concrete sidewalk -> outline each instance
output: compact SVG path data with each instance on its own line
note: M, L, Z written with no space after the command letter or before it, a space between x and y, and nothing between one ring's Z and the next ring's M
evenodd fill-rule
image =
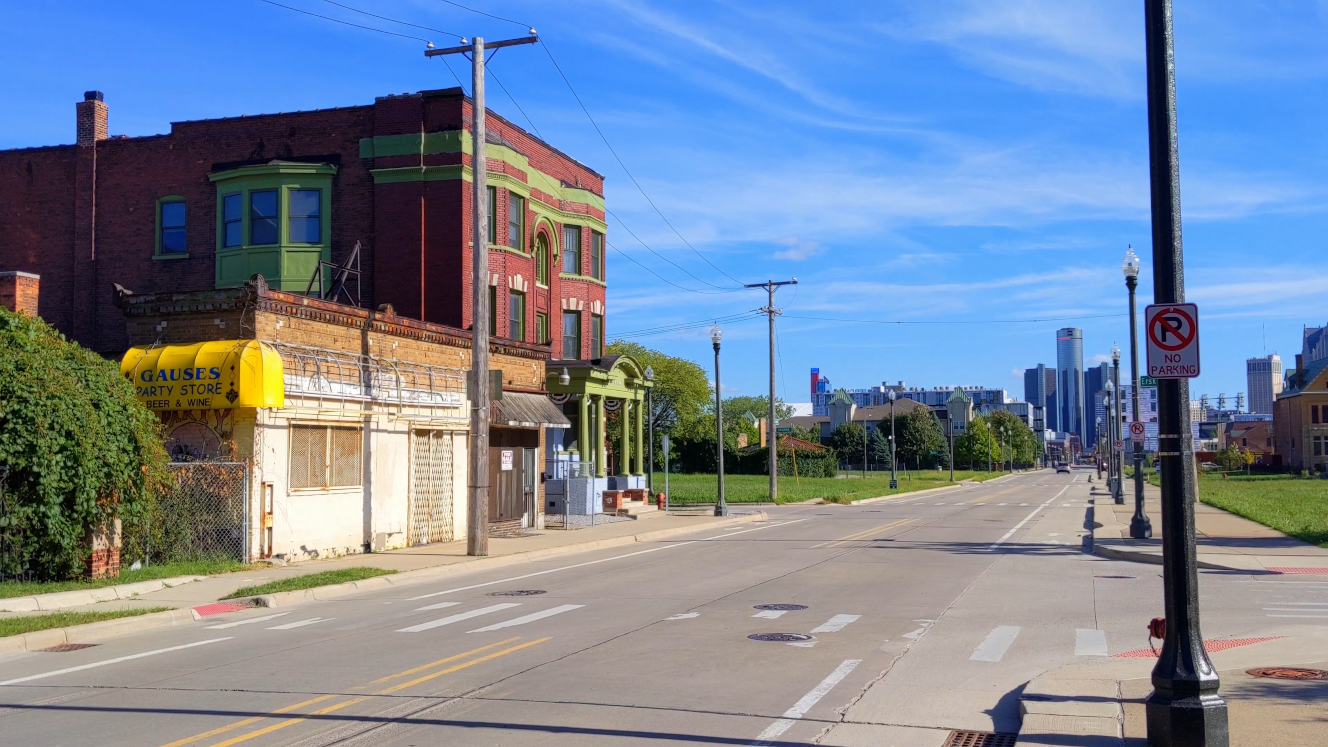
M490 538L490 555L482 558L466 556L466 541L441 543L388 552L359 554L324 560L313 560L285 566L261 566L256 569L207 577L187 577L2 600L0 617L11 617L59 609L63 611L84 611L155 607L184 608L214 602L242 588L303 575L351 567L374 567L398 571L392 578L399 583L407 580L403 573L433 577L490 568L592 550L666 538L673 535L767 518L757 509L737 508L728 519L707 515L669 515L662 512L645 514L641 519L615 521L590 528L536 530L521 538Z
M1149 677L1156 659L1112 657L1055 669L1029 683L1020 696L1022 720L1018 745L1076 745L1084 747L1144 747L1146 743L1145 700L1152 688ZM1209 654L1221 677L1221 695L1227 703L1231 745L1307 745L1323 743L1326 719L1324 703L1328 703L1328 680L1284 680L1252 677L1246 670L1257 667L1277 666L1322 669L1328 667L1328 630L1307 631L1303 628L1283 630L1287 636Z
M1278 531L1203 503L1195 505L1196 539L1199 566L1204 569L1301 573L1328 572L1328 550L1290 537ZM1093 553L1103 557L1139 562L1162 564L1159 512L1160 489L1145 484L1145 504L1153 529L1153 539L1137 540L1129 538L1129 528L1134 509L1133 484L1126 485L1126 504L1114 504L1101 484L1095 484L1096 520L1102 526L1094 531Z

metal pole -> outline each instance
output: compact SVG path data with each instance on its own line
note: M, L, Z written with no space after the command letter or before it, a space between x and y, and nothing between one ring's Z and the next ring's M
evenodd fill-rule
M1189 407L1189 387L1186 379L1163 379L1158 382L1159 455L1164 589L1166 629L1161 652L1151 676L1154 689L1146 701L1147 734L1150 745L1224 747L1229 744L1227 706L1219 695L1220 677L1206 654L1200 627L1194 515L1197 492ZM1154 296L1157 304L1184 302L1184 286L1171 0L1145 0L1145 11Z
M865 481L867 474L868 446L868 438L867 434L866 421L864 421L864 432L863 453L864 459L862 472L862 476Z
M724 482L724 463L722 407L720 365L720 344L717 340L713 345L715 360L715 396L716 418L717 454L717 476L718 484L717 501L714 511L715 516L727 516L728 512L725 499Z
M664 434L662 438L662 450L664 462L664 480L665 508L666 514L669 509L670 503L669 476L669 438L668 434Z
M1115 504L1124 504L1123 483L1124 451L1115 449L1115 443L1123 441L1122 427L1124 398L1119 382L1119 357L1113 357L1113 363L1112 374L1117 392L1112 430L1113 436L1113 457L1117 466L1117 479L1115 485L1114 500Z
M896 466L897 461L896 454L895 408L896 393L892 389L890 392L891 416L891 432L890 443L891 465L891 474L890 489L894 490L898 488Z
M950 482L954 483L954 422L951 418L949 421L949 452Z
M477 35L472 41L472 191L473 239L472 262L472 409L470 443L470 460L467 553L471 556L488 556L489 422L490 416L488 362L488 338L489 314L494 312L488 308L488 221L486 137L484 86L484 40Z
M1133 450L1135 501L1135 510L1130 527L1130 537L1138 539L1151 538L1152 532L1151 523L1145 512L1144 502L1143 447L1142 441L1133 442ZM1132 418L1135 423L1141 422L1140 405L1140 379L1138 361L1136 308L1136 298L1137 276L1127 276L1126 281L1129 295L1131 364L1132 394Z
M771 502L777 502L778 490L777 460L776 411L775 399L776 395L776 350L775 317L780 313L774 305L774 293L779 286L797 284L797 278L779 282L769 280L765 283L747 284L746 288L764 288L768 294L768 305L760 310L768 315L769 354L769 399L767 431L768 449L769 493Z
M647 451L648 459L647 488L651 500L654 500L653 479L654 470L653 463L653 452L654 448L653 433L653 386L647 390L647 408L646 412L647 424Z

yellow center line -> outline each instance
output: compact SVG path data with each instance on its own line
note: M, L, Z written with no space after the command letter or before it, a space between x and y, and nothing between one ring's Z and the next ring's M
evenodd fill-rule
M980 496L964 503L971 504L980 501L986 501L1010 492L1020 487L1027 487L1025 486L1014 486L990 495Z
M460 659L519 640L519 636L501 641L453 656L438 660L418 667L384 677L369 683L371 685L379 684L402 677L411 675L439 665L448 663Z
M899 525L913 521L915 519L901 519L871 529L846 536L834 541L829 541L814 545L811 549L826 547L833 547L840 544L866 538L871 535Z
M428 675L381 690L369 696L363 696L331 705L307 715L300 715L236 737L211 745L211 747L227 747L247 741L305 721L314 716L322 716L367 700L374 696L387 695L423 682L448 674L548 641L552 637L545 637L486 655ZM463 656L493 647L498 643L470 652ZM383 679L391 679L398 675Z

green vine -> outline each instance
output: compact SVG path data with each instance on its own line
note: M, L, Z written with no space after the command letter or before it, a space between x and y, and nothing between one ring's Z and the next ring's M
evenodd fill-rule
M90 532L117 517L131 527L151 510L153 499L170 481L158 418L136 400L132 384L120 376L117 365L68 340L39 318L0 309L0 464L8 467L5 494L6 511L0 522L5 547L0 555L0 573L12 573L26 566L43 578L60 579L84 574L90 550Z

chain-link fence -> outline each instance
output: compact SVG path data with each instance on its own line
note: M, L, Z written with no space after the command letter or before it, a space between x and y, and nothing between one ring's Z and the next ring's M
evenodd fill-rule
M147 565L181 562L228 559L242 562L246 559L248 515L247 508L247 464L236 462L189 462L170 465L175 484L157 498L151 510L139 525L125 528L121 558L125 567L137 561Z

